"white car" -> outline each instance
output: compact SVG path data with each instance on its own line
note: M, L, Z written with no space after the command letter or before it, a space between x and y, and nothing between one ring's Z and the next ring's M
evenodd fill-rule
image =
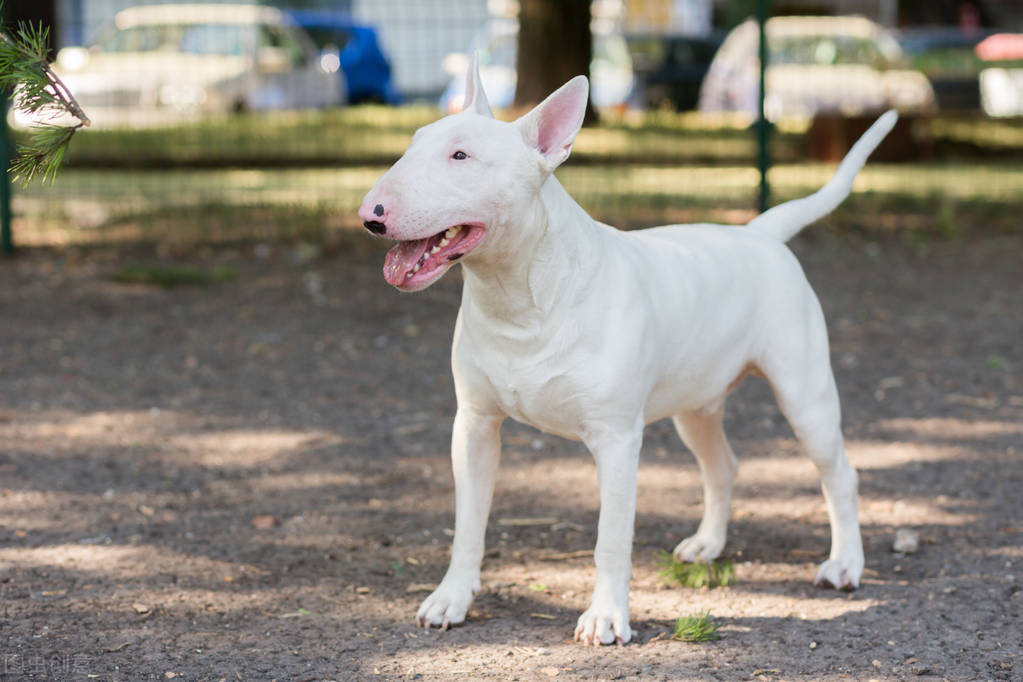
M978 73L982 109L991 117L1013 117L1023 115L1023 69L1020 65L1023 60L1023 34L995 33L976 45L975 50L978 57L986 63L985 67Z
M502 18L489 21L474 39L469 52L477 51L480 64L479 72L483 87L493 108L500 109L511 106L514 100L517 80L518 19ZM591 25L593 40L593 56L590 64L591 100L594 106L600 108L618 106L626 103L633 88L633 71L631 57L624 36L607 26L607 22L596 20ZM441 108L448 113L455 113L461 110L464 99L465 75L470 61L466 54L457 53L446 57L444 66L452 78L441 98Z
M787 117L811 117L819 113L835 113L847 116L864 115L890 108L919 113L934 111L935 97L931 84L922 72L904 68L902 51L894 37L879 25L863 17L775 17L768 20L765 28L769 49L766 77L765 117L772 122ZM748 20L731 31L716 54L701 87L699 110L707 112L732 111L757 117L759 85L759 30L755 21Z
M274 8L254 5L185 4L141 6L120 11L102 32L95 44L88 48L65 48L59 53L54 69L96 126L150 127L194 119L206 114L336 106L346 101L342 78L321 62L320 54L308 36L282 12ZM25 115L15 114L15 124L26 124Z

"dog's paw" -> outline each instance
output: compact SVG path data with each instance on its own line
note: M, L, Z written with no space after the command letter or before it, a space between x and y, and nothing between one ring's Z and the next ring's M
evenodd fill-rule
M435 591L425 599L416 614L416 620L419 627L431 627L436 626L446 629L451 626L460 624L464 621L475 594L480 588L479 580L453 579L445 578Z
M574 637L575 641L580 641L585 645L625 644L631 640L632 633L628 620L627 609L607 608L594 604L579 617Z
M830 559L821 564L815 577L814 584L820 587L833 588L843 591L853 591L858 589L863 570L864 562L862 558L848 560Z
M710 563L720 555L725 545L725 537L709 537L697 533L679 543L673 551L673 555L681 562L687 562Z

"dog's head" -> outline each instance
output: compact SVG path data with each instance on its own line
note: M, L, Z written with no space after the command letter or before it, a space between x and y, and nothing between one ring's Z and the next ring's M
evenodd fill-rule
M480 80L477 58L474 54L467 76L464 111L441 119L418 130L403 157L381 177L364 199L358 214L369 231L398 242L387 254L384 267L385 280L403 291L418 291L437 281L456 261L509 252L517 242L516 228L524 227L523 210L528 210L546 179L569 155L574 139L581 126L588 97L588 81L583 75L574 78L521 118L511 123L494 120Z

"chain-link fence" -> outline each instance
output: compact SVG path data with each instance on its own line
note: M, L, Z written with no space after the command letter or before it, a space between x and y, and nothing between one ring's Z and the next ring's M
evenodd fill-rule
M480 51L488 95L506 117L514 90L516 20L507 3L479 0L313 0L256 5L135 3L125 0L58 0L56 28L57 68L96 124L75 136L65 169L53 185L14 186L14 235L20 244L144 241L320 240L357 225L356 208L367 189L403 151L415 129L459 107L467 51ZM894 105L904 111L903 121L861 176L854 195L832 221L872 227L958 232L979 226L1017 229L1023 203L1023 51L1015 52L1011 11L1000 29L903 30L896 35L869 18L810 17L774 18L768 27L766 119L771 122L770 146L772 203L808 193L826 181L842 153L879 111ZM759 89L756 24L742 22L734 6L756 3L660 2L595 2L592 27L594 36L593 96L602 113L600 125L584 129L559 178L583 206L601 220L624 227L695 221L743 222L757 211L759 186L756 116ZM15 137L23 123L11 116Z

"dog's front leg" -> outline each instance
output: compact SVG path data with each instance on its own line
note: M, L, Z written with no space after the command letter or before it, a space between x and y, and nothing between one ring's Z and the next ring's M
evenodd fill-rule
M638 462L642 436L642 423L629 429L619 431L603 428L584 439L596 462L600 492L600 508L595 556L597 575L590 606L580 617L575 632L575 640L594 645L628 642L632 636L629 620L629 584L631 577L631 554L636 505Z
M463 622L474 595L480 588L480 565L484 551L485 532L500 455L500 434L501 417L477 414L467 409L459 409L454 420L452 439L452 460L455 488L455 532L451 560L446 574L439 586L422 604L416 615L418 625L427 627L437 625L443 628Z

